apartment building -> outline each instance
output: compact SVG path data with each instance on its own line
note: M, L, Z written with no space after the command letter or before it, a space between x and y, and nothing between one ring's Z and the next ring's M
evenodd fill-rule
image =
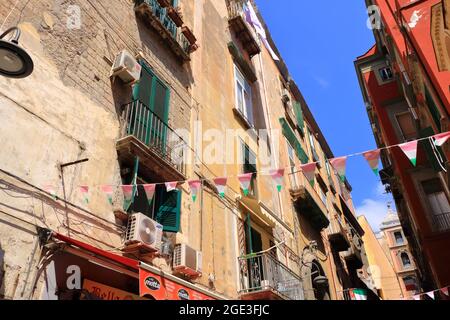
M50 0L17 4L8 0L0 4L0 15L8 25L17 25L22 32L19 42L30 54L34 63L34 72L25 79L0 78L1 130L4 151L0 157L0 297L7 299L307 299L344 299L352 289L366 289L371 296L370 277L365 271L366 266L361 227L355 217L348 181L340 179L327 160L334 157L311 112L291 77L254 3L241 1L125 0L105 1L74 1L69 4ZM268 172L287 167L280 192ZM317 161L313 182L307 180L299 167ZM258 19L267 35L266 45L256 25ZM247 188L238 182L241 177L249 178Z
M380 243L388 248L390 260L397 276L402 292L402 296L405 298L410 298L419 293L421 289L417 276L417 269L406 238L403 231L397 214L390 208L388 208L388 213L380 226L381 234L379 238Z
M381 180L394 197L400 221L419 270L419 281L424 290L432 290L448 285L449 281L448 265L450 257L448 253L450 221L448 195L448 149L446 145L436 146L433 140L426 137L448 131L449 90L450 74L445 62L449 59L448 37L450 1L423 1L375 0L366 2L368 6L376 43L370 50L355 61L359 81L376 142L378 147L393 146L418 139L417 162L414 166L399 148L392 148L382 152L383 169L380 173Z

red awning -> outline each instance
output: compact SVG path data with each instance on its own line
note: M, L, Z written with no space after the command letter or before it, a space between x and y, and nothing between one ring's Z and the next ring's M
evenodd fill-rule
M53 237L57 239L65 242L69 244L85 250L93 253L99 256L121 264L139 271L139 261L112 253L95 247L91 245L71 238L55 232L53 232Z

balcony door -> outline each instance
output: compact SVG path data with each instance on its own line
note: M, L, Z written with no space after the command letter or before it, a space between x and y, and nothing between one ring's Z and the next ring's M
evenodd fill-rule
M140 108L135 113L135 121L137 121L137 127L141 128L141 132L145 132L145 136L141 139L146 145L159 148L165 150L167 132L167 128L169 112L169 107L170 91L164 82L159 79L145 62L141 61L142 69L140 81L134 88L133 95L134 100L139 101Z

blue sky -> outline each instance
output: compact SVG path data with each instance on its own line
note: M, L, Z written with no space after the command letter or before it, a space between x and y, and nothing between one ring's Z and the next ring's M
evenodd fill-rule
M364 54L374 43L373 32L366 27L367 15L364 0L339 1L255 0L268 26L274 40L293 77L296 81L335 155L340 156L368 150L376 148L368 118L366 113L353 62L357 56ZM352 193L357 214L365 214L375 231L386 213L386 203L392 199L384 193L381 184L362 157L353 157L348 159L347 176L353 188Z

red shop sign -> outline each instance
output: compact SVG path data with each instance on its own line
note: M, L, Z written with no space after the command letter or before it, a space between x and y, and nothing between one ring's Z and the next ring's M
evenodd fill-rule
M216 300L211 297L198 291L179 284L174 281L162 277L146 270L139 268L139 276L140 296L143 297L148 295L152 296L155 300Z

